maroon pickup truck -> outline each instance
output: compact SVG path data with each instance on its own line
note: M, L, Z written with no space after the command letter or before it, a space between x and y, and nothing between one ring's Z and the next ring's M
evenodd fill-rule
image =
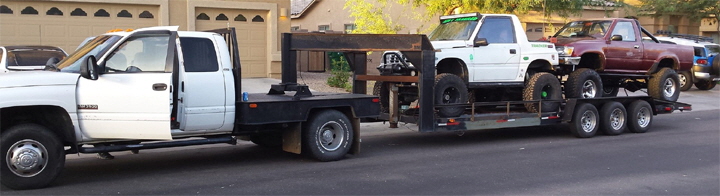
M694 52L693 47L661 43L646 30L634 19L615 18L592 20L574 21L567 24L550 39L556 44L560 59L560 68L558 72L563 75L570 74L564 84L566 98L588 98L604 96L616 96L620 86L632 92L646 87L649 96L663 100L674 101L678 99L680 91L678 72L692 69Z

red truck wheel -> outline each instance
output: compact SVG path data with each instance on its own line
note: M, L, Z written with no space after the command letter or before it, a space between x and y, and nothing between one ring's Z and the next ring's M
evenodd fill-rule
M600 97L603 89L603 85L600 77L597 72L591 69L587 68L581 68L572 72L565 83L565 96L568 98L591 98Z
M678 74L673 70L669 68L663 68L657 72L652 75L649 81L648 88L648 95L654 98L669 101L677 101L680 93L680 84Z

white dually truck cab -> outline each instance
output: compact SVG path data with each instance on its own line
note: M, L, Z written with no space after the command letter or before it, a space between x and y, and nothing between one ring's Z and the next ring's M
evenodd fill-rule
M244 94L241 89L240 64L234 28L221 29L210 32L195 32L177 31L178 27L150 27L127 32L115 32L97 36L85 44L73 54L56 64L57 71L11 72L0 76L0 105L1 163L2 184L12 189L28 189L45 187L55 179L63 168L66 154L109 152L219 143L235 144L238 138L247 139L264 146L281 146L285 151L305 154L322 161L340 160L349 152L356 152L359 144L359 119L375 117L379 114L379 102L375 96L356 94L337 94L314 96L304 87L295 95L286 95L283 91L264 94ZM294 88L302 85L290 84Z
M508 89L519 88L521 92L535 73L546 72L552 72L558 65L558 53L551 42L532 42L528 40L524 29L517 16L509 14L488 14L470 13L445 16L440 16L440 24L428 36L435 51L436 78L435 99L436 104L456 104L468 102L468 90L474 90L474 101L494 101L520 99L514 97L513 93L504 93ZM384 52L381 64L378 69L382 75L414 75L416 69L401 52L394 51ZM400 93L400 104L409 103L417 99L416 90L411 89ZM380 95L384 111L387 106L386 85L378 81L375 88L376 95ZM443 116L459 116L464 108L445 107L438 112ZM561 93L559 89L552 93L558 96L528 96L534 100L540 98L547 99L561 99Z

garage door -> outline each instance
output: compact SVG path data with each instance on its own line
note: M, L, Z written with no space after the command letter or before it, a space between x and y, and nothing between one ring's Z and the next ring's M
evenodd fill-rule
M229 27L236 27L242 69L242 77L267 77L268 66L267 46L268 48L267 35L267 11L253 10L229 9L196 8L196 30L201 31Z
M159 6L127 4L83 3L71 2L58 2L12 1L0 1L0 45L46 45L62 47L67 53L72 53L85 38L101 34L113 29L122 29L146 27L159 25L158 18Z

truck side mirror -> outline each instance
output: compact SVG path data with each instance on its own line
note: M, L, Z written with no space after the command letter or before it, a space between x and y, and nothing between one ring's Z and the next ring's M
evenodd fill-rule
M613 41L622 41L623 39L624 38L620 35L612 35L610 40Z
M92 80L97 80L98 78L98 73L99 67L96 59L93 55L89 55L91 56L88 56L83 59L83 63L80 68L80 75L84 78Z
M485 46L489 45L489 43L488 43L486 38L479 38L477 39L476 39L474 43L474 47Z

